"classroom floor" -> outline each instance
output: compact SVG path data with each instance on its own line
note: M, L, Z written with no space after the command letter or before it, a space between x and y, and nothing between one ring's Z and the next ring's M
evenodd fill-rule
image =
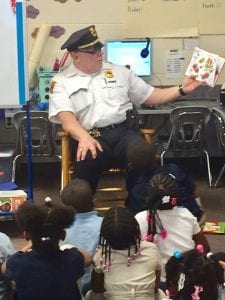
M198 159L186 159L178 162L185 171L192 175L195 180L197 187L197 194L201 199L206 216L206 220L210 221L212 220L225 221L225 176L221 179L220 186L216 189L209 189L207 175L204 162L200 165ZM33 165L33 197L35 202L40 203L47 196L49 196L57 201L60 200L59 194L60 190L60 163L38 163ZM126 194L125 192L97 192L96 197L96 205L97 207L117 205L123 205ZM12 239L14 246L18 249L25 243L23 239L22 234L17 227L14 220L0 221L0 231L7 233ZM101 187L109 187L107 186L121 187L125 186L124 178L123 174L116 174L111 175L103 175L99 185ZM213 252L220 251L225 251L225 235L206 234ZM18 185L19 189L27 189L28 185L27 167L26 164L17 169L16 181ZM211 163L212 167L213 181L214 182L225 160L216 158Z

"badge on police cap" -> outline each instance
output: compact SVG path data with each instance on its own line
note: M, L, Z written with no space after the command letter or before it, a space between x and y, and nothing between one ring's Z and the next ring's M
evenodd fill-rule
M97 36L97 34L96 30L94 26L91 26L89 29L90 33L95 37Z

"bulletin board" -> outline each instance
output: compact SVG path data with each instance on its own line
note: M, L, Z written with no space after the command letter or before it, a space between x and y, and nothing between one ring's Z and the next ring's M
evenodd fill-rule
M159 38L180 37L193 37L205 34L225 34L225 20L224 16L225 12L225 0L159 0L155 1L147 0L126 0L125 17L125 33L130 36L147 36Z
M125 17L125 31L127 35L134 36L138 36L142 35L154 37L183 37L198 36L198 26L197 19L198 11L197 9L198 5L198 1L194 0L187 0L189 1L179 0L176 1L172 0L160 0L154 1L142 0L144 1L136 0L127 0L127 7Z
M215 0L211 1L201 0L199 4L198 16L199 22L199 33L203 35L204 34L225 34L225 0Z
M26 61L27 63L26 54L26 14L25 5L23 0L11 1L13 0L0 0L0 38L1 44L0 51L1 61L0 84L0 108L21 107L28 99L28 87L27 80Z

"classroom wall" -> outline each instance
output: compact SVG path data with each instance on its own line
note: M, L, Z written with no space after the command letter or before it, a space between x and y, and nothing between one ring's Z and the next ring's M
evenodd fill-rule
M99 36L102 41L113 38L122 38L131 37L130 33L128 34L125 24L127 6L130 2L134 2L139 5L140 0L69 0L48 0L44 1L38 0L27 0L27 27L28 55L31 55L34 47L37 47L36 43L38 36L37 30L43 26L54 26L55 30L45 41L40 58L40 66L45 67L52 67L56 57L61 59L64 53L60 48L63 43L72 32L88 25L95 24ZM179 84L190 60L194 48L185 49L184 44L184 37L176 37L164 38L155 36L153 39L153 75L149 82L154 85L172 85ZM200 47L207 50L225 57L225 34L219 34L201 35L193 37L193 41ZM183 59L181 65L182 76L178 76L178 78L167 78L166 70L167 55L168 51L175 49L182 51ZM225 72L223 71L217 83L222 85L225 81ZM149 11L149 18L160 13L157 8L157 11ZM225 0L211 2L221 3L221 9L225 9ZM139 37L146 37L148 30L145 26L145 32ZM158 21L162 22L164 16L161 15ZM139 27L141 22L134 25ZM182 25L182 16L180 21ZM166 0L171 2L172 5L172 0ZM152 30L148 31L152 34ZM210 20L211 24L214 21ZM150 39L153 36L149 35Z

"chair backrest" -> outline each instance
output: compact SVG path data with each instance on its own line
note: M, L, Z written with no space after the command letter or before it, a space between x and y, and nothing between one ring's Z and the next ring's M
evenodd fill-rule
M215 123L216 127L216 132L219 144L222 150L225 151L225 111L224 113L218 108L213 108L212 111L213 119Z
M206 107L184 106L186 107L178 107L172 110L170 117L171 125L172 126L170 138L168 142L166 147L167 149L176 150L188 149L193 150L203 149L205 144L205 130L206 126L210 119L211 115L211 111Z
M29 126L28 121L25 111L15 113L13 118L13 122L17 132L16 154L27 154L28 150L27 141L28 132L27 129L27 125L31 128L30 129L31 137L30 136L32 153L34 155L50 155L48 156L54 155L55 151L55 146L53 136L52 126L48 119L48 112L30 111L30 118Z

